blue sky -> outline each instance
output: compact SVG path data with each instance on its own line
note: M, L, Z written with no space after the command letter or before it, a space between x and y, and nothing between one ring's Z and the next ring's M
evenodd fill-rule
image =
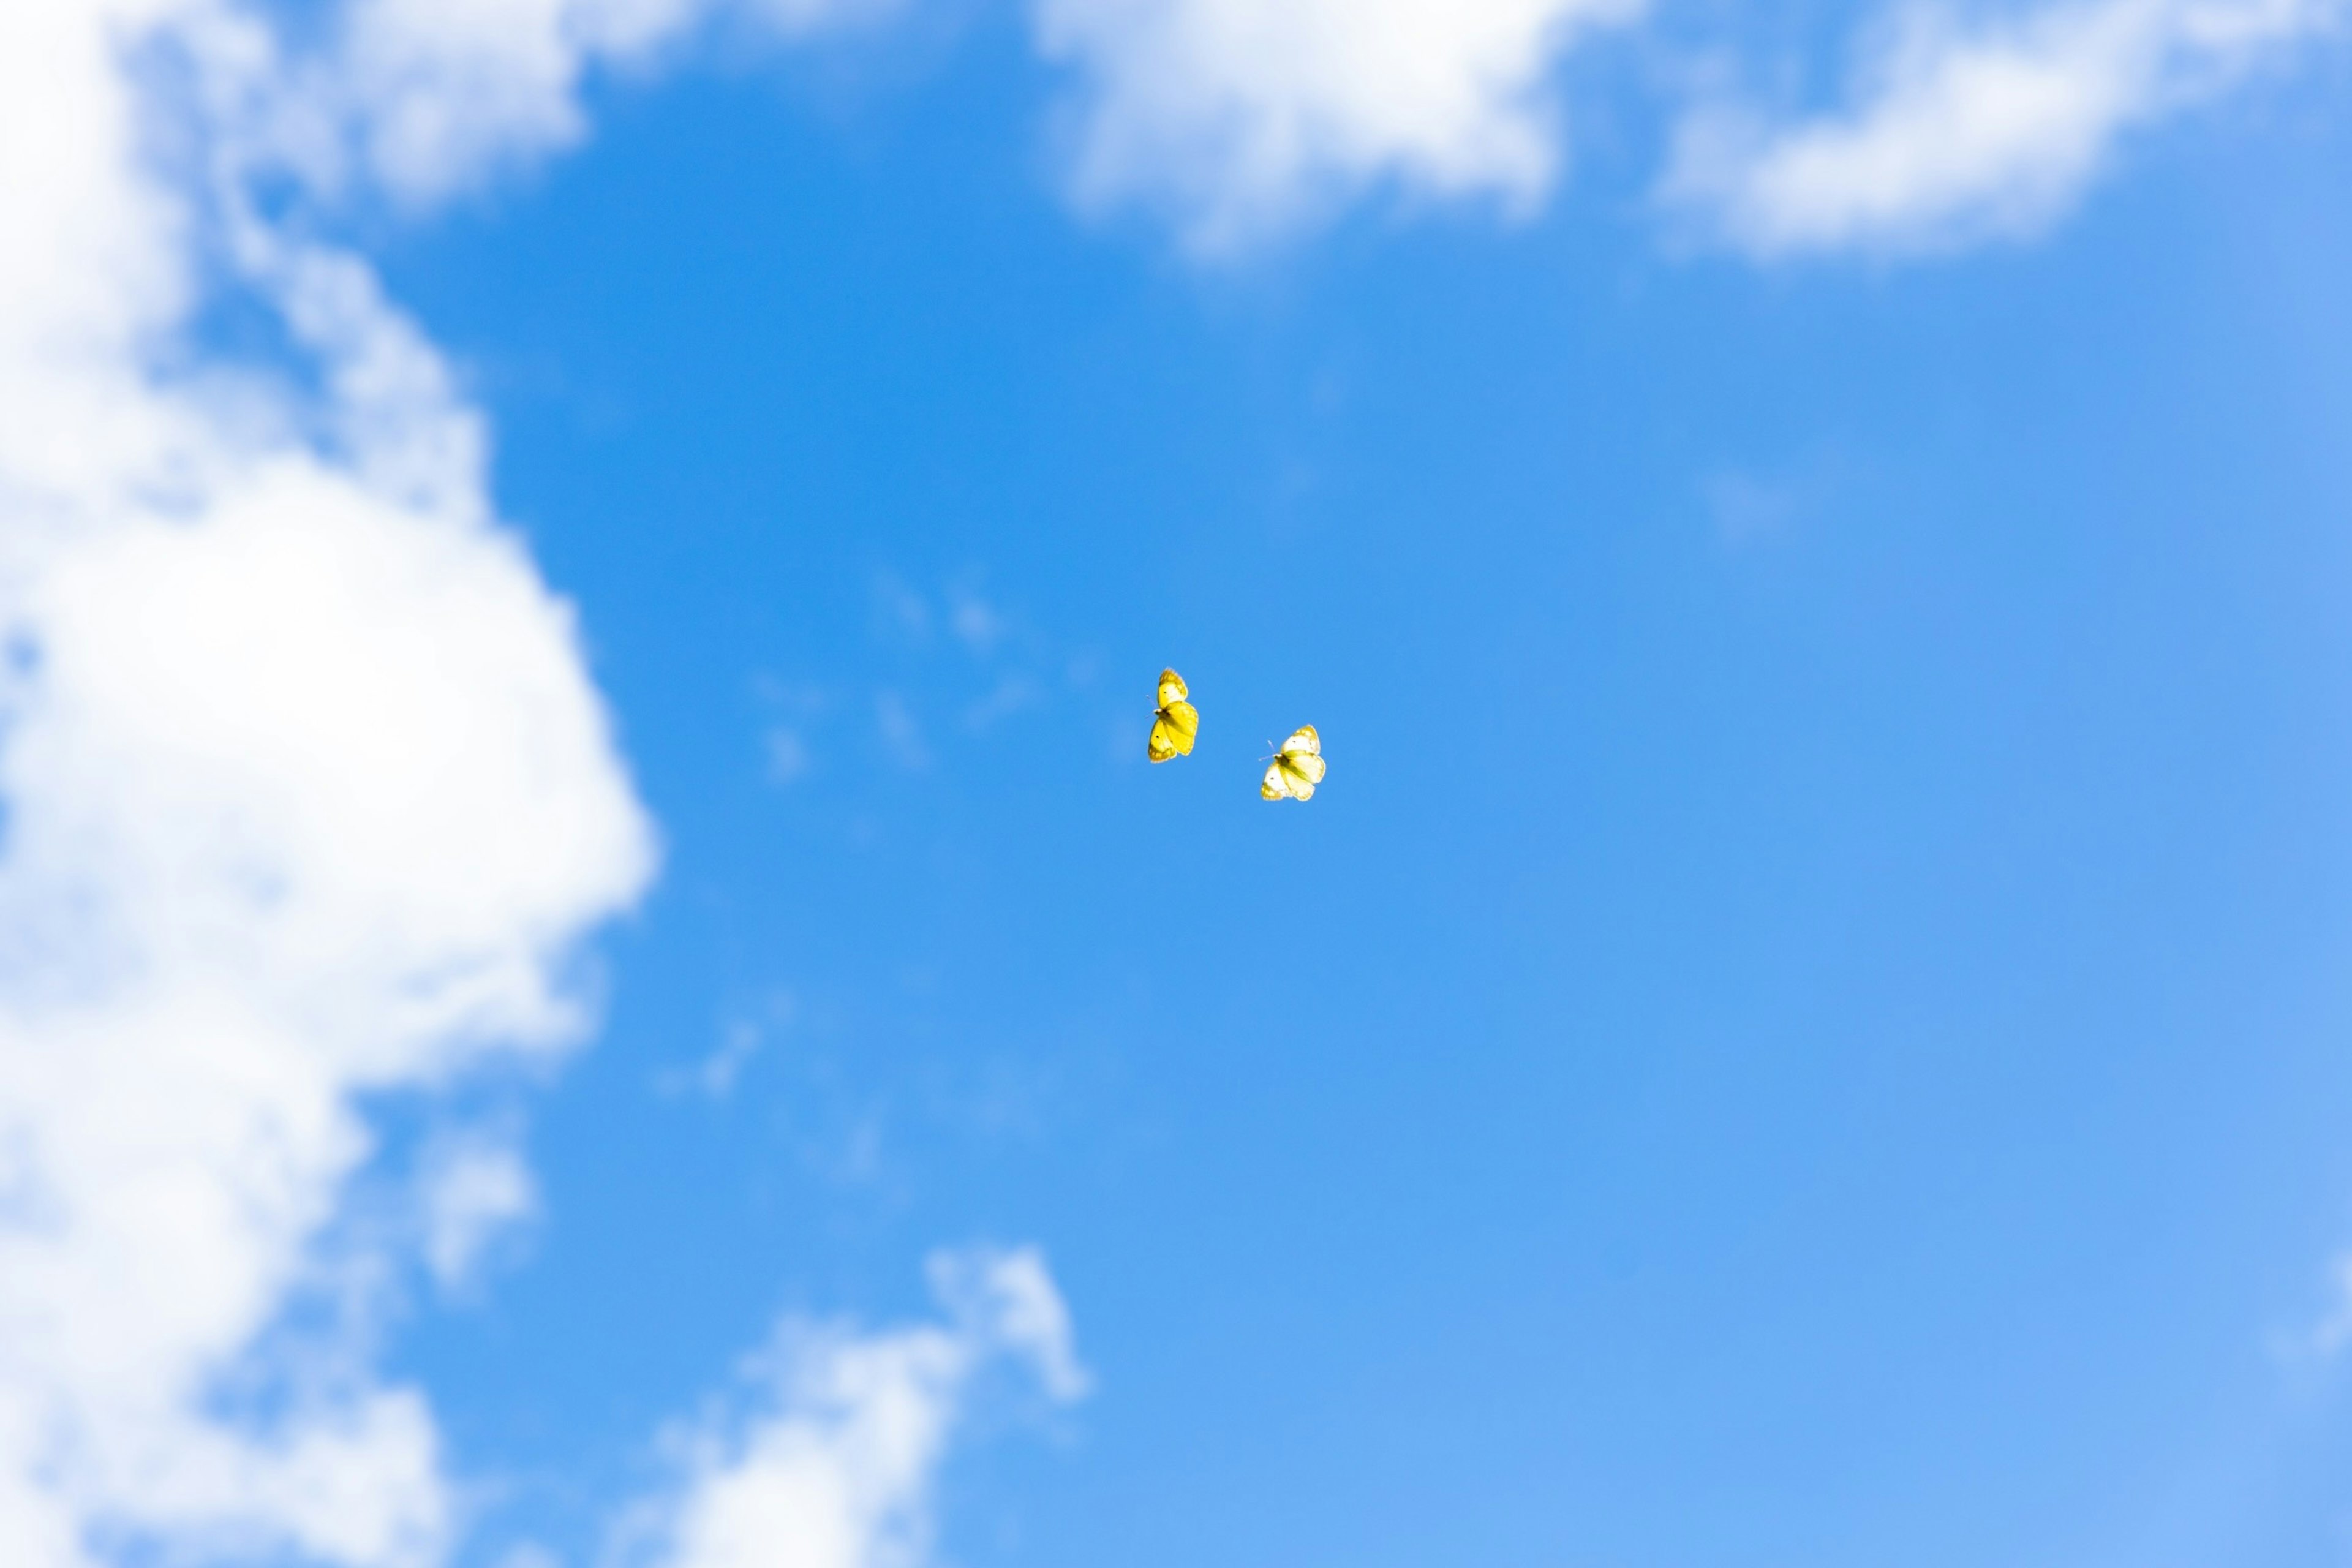
M474 374L499 430L498 491L583 623L669 856L661 888L611 942L605 1035L534 1112L551 1216L526 1265L410 1351L485 1465L597 1468L705 1379L783 1294L832 1309L916 1306L912 1254L964 1237L1038 1238L1053 1257L1101 1388L1039 1452L992 1442L948 1491L948 1546L966 1563L2321 1563L2347 1551L2336 1379L2277 1351L2328 1310L2325 1263L2352 1228L2346 1053L2347 548L2347 142L2322 92L2158 139L2058 234L1933 265L1756 267L1665 254L1604 169L1527 226L1370 211L1269 258L1202 273L1142 233L1075 226L1036 174L1036 76L989 30L916 80L824 96L765 76L613 97L593 151L489 207L399 243L387 275ZM1268 809L1252 793L1264 739L1311 719L1327 737L1332 782L1308 809ZM1153 672L1182 668L1205 715L1196 756L1157 770L1139 760ZM723 1097L660 1091L747 1019L761 1040ZM789 731L806 764L782 779L764 748ZM919 762L893 747L886 706L919 731Z
M445 968L517 963L583 1010L542 1028L535 981L370 1054L308 987L346 977L298 937L231 961L223 983L336 1071L252 1123L352 1128L288 1169L318 1203L249 1237L256 1258L374 1260L333 1363L429 1405L436 1491L385 1489L421 1533L354 1545L299 1510L110 1479L31 1481L21 1516L79 1536L37 1568L149 1560L751 1568L1129 1564L2314 1567L2352 1559L2352 1436L2341 1357L2352 1321L2352 210L2341 47L2116 69L2140 98L2104 119L1866 199L1776 186L1753 171L1937 72L1892 64L1840 99L1838 62L1897 25L1874 9L1664 15L1538 59L1543 171L1502 153L1457 181L1353 107L1373 151L1254 185L1215 153L1128 154L1042 37L1118 8L1065 1L901 16L788 48L723 26L618 69L580 60L576 121L417 205L398 163L265 236L189 338L198 363L373 365L366 329L414 333L424 391L289 393L365 428L300 448L366 502L510 528L496 626L437 599L383 612L402 658L449 656L448 726L387 701L382 737L557 735L512 776L437 763L386 799L258 739L315 710L207 682L197 729L245 739L218 799L351 824L442 880L256 840L255 860L332 931L457 931L361 994L425 1006ZM783 1538L730 1557L691 1523L714 1476L759 1493L760 1423L828 1405L780 1374L854 1347L929 1346L908 1398L941 1424L843 1552ZM316 1284L254 1286L241 1327L122 1329L202 1389L247 1374L342 1411L295 1352ZM10 602L58 685L12 698L36 737L76 710L76 647L113 647L63 589ZM1825 79L1710 163L1665 82ZM47 853L45 749L0 767L23 823L0 916L60 931ZM0 1381L0 1411L72 1412L100 1459L211 1428L110 1425L102 1373ZM2031 51L2078 25L2203 36L2165 6L2112 1L1954 26ZM215 907L159 873L118 893L171 931L274 907L236 870ZM1267 741L1318 725L1331 773L1307 806L1256 798ZM1181 669L1203 716L1193 756L1148 767L1142 742L1160 666ZM383 430L482 431L488 467L445 494ZM304 310L314 241L391 301ZM926 1285L926 1257L1026 1259L971 1298ZM192 647L241 648L256 553ZM61 1090L25 1113L36 1139L111 1123ZM171 1047L199 1097L261 1058ZM56 1026L0 983L26 1063ZM215 754L154 720L140 759ZM93 1184L86 1235L142 1237ZM341 646L306 620L265 661ZM257 474L281 437L218 446ZM503 1033L569 1047L463 1056ZM127 622L165 659L179 620ZM445 789L448 836L405 837Z

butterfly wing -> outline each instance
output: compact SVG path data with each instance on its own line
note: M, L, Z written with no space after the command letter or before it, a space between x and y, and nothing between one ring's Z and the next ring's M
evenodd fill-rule
M1148 754L1151 762L1158 763L1192 752L1197 737L1199 721L1196 709L1187 701L1178 700L1164 708L1156 715L1149 741Z
M1271 762L1262 783L1261 795L1264 799L1310 799L1325 776L1326 765L1320 754L1319 735L1310 724L1297 730L1284 743Z
M1187 700L1189 690L1181 677L1172 668L1162 669L1158 690L1158 707L1148 744L1148 756L1153 763L1192 753L1198 732L1199 720L1197 710Z
M1284 744L1276 760L1291 782L1291 792L1297 799L1310 798L1314 786L1323 782L1328 765L1320 753L1319 736L1312 725L1296 731Z

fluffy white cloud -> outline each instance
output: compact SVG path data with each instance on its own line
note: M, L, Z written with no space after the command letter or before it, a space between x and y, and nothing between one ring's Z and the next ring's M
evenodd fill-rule
M897 1568L926 1560L929 1531L928 1499L931 1479L972 1379L992 1358L1009 1358L1026 1367L1050 1398L1066 1402L1084 1394L1087 1380L1073 1353L1068 1316L1038 1255L1026 1251L943 1254L931 1259L932 1282L948 1316L945 1323L866 1336L786 1321L770 1350L751 1363L741 1400L673 1435L684 1470L678 1489L638 1522L633 1559L652 1568Z
M489 513L476 417L451 398L438 362L355 261L255 225L236 209L220 106L241 103L267 35L226 5L128 0L0 8L0 195L13 237L0 268L0 1562L73 1568L153 1541L196 1558L299 1553L340 1563L425 1564L441 1555L453 1519L426 1402L372 1372L361 1259L331 1246L345 1185L372 1152L357 1094L437 1082L492 1052L551 1048L577 1028L563 974L579 935L634 897L651 869L650 838L583 671L569 616ZM325 394L208 360L187 334L205 250L227 254L313 358ZM298 1331L289 1311L306 1303L323 1324Z
M120 1561L279 1561L419 1568L443 1561L461 1527L425 1394L384 1378L373 1356L386 1281L415 1263L457 1281L498 1229L531 1210L535 1187L509 1140L464 1128L430 1147L393 1224L352 1200L375 1147L361 1097L433 1089L495 1055L559 1050L586 1021L575 987L578 941L646 884L654 846L583 666L569 607L549 593L486 494L482 421L361 258L310 238L305 215L265 219L250 192L287 174L330 198L361 178L410 200L444 193L578 134L578 80L594 61L639 58L710 8L689 0L353 0L301 55L239 0L58 0L0 12L0 1560L16 1568L88 1568ZM1019 1353L1060 1394L1076 1390L1062 1309L1034 1257L1013 1255L949 1273L951 1327L836 1346L804 1399L758 1429L760 1455L778 1443L853 1491L806 1524L857 1563L908 1534L964 1378L989 1353ZM221 288L277 313L302 364L232 363L207 351L193 322ZM792 28L853 8L856 0L763 0L767 20Z
M2124 133L2229 86L2291 44L2336 25L2343 0L2074 0L2018 18L1965 26L1938 12L1909 10L1856 72L1855 106L1846 114L1777 126L1737 108L1711 105L1685 124L1664 188L1665 199L1730 243L1760 256L1838 249L1917 251L2033 233L2067 210L2106 163Z
M1214 253L1245 246L1320 216L1331 204L1381 180L1433 197L1488 196L1522 209L1541 196L1557 172L1560 138L1549 82L1555 65L1580 32L1637 15L1641 0L1034 0L1035 36L1045 56L1075 68L1081 80L1073 125L1075 187L1096 205L1136 197L1171 211L1196 249Z

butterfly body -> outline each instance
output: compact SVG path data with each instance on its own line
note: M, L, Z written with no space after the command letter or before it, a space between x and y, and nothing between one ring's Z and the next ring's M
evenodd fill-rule
M1307 725L1295 731L1274 754L1262 782L1261 797L1269 801L1289 799L1303 801L1310 799L1326 774L1326 763L1320 752L1319 736L1312 725Z
M1197 710L1188 700L1188 689L1181 676L1173 668L1164 668L1160 679L1157 709L1148 744L1148 757L1154 764L1192 752L1200 724Z

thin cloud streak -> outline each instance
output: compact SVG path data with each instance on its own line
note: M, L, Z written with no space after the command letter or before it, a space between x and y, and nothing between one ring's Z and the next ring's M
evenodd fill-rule
M1913 256L2038 235L2070 211L2110 165L2127 133L2218 95L2342 22L2343 0L2079 0L2008 20L1972 22L1919 7L1900 12L1881 46L1863 54L1846 112L1778 123L1733 100L1703 104L1684 121L1660 196L1667 212L1701 235L1763 259L1828 251Z

